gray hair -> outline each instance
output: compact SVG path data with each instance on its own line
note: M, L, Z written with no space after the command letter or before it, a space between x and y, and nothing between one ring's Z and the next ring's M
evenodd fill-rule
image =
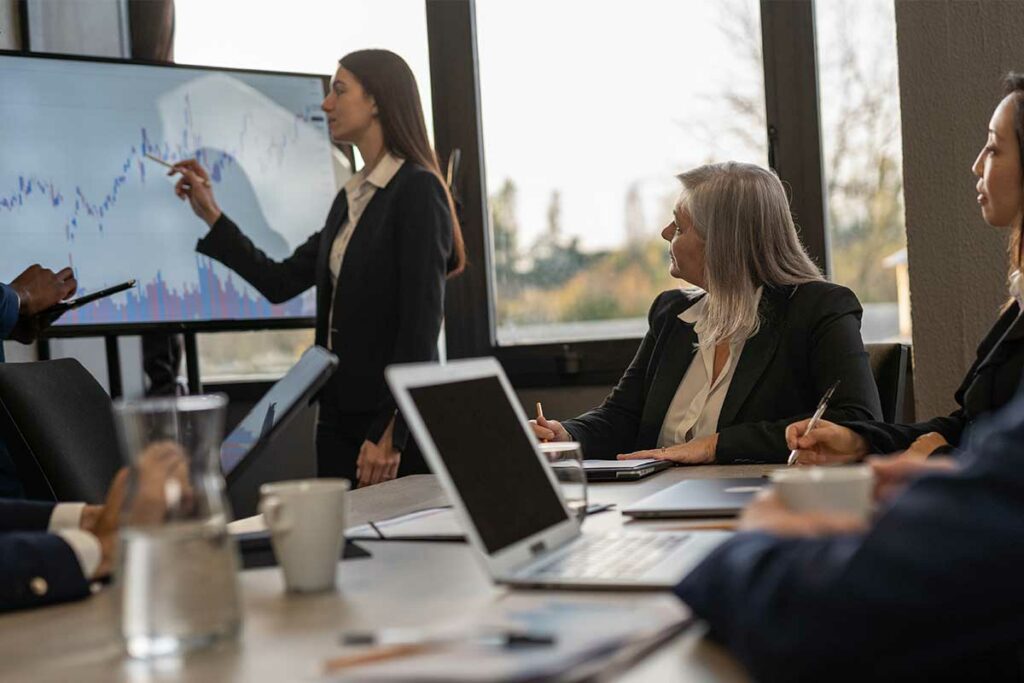
M683 188L676 206L688 213L705 246L705 281L708 293L701 345L712 346L727 340L739 341L753 337L761 326L755 292L760 285L768 288L824 280L822 273L809 257L799 239L783 185L775 172L756 165L737 162L725 162L702 166L678 175Z

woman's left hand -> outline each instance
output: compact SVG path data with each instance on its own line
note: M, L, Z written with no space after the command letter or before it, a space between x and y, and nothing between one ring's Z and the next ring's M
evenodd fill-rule
M388 426L377 443L368 440L364 441L357 459L357 466L356 475L359 487L369 486L396 478L400 462L401 454L393 445L394 418Z
M714 462L718 437L717 433L709 436L697 438L685 443L657 449L637 451L631 453L618 455L618 460L650 459L665 460L683 464L709 464Z

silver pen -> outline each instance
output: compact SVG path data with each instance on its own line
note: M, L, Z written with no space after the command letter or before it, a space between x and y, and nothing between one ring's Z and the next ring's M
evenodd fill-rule
M804 433L805 435L815 428L818 422L827 408L830 401L835 391L840 384L840 380L837 380L826 392L823 396L810 420ZM798 449L793 449L789 455L787 462L787 466L795 465Z

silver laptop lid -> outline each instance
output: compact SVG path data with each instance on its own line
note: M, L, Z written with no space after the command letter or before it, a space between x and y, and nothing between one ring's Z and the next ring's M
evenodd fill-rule
M579 528L566 507L553 474L540 450L524 413L499 363L493 358L452 361L445 365L415 364L390 366L386 372L388 383L417 443L454 504L471 542L481 551L486 566L493 576L504 576L546 551L560 546L579 535Z

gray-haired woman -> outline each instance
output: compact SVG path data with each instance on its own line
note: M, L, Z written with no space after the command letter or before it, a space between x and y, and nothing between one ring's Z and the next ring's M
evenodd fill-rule
M829 386L841 381L824 415L831 420L880 419L880 403L860 334L861 305L851 290L825 281L799 241L782 184L773 172L752 164L730 162L699 167L678 176L683 186L672 220L660 233L670 245L671 274L698 289L665 291L656 298L649 312L650 329L618 384L600 406L565 423L541 418L534 422L535 435L544 440L580 440L587 458L657 458L683 463L783 462L788 454L784 428L794 420L810 415Z

